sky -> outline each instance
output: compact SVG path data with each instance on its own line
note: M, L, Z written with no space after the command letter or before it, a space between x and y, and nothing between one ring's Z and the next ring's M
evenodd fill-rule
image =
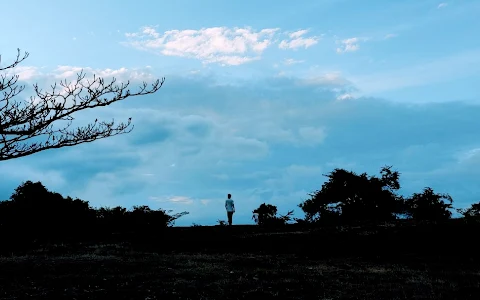
M277 205L281 215L292 209L297 217L303 216L297 205L322 186L326 174L338 167L376 176L382 166L390 165L401 173L401 194L407 196L428 186L440 193L450 193L455 207L462 208L480 200L480 39L476 38L480 24L480 1L385 0L223 1L218 0L134 1L84 1L69 5L64 1L50 0L47 4L32 0L0 1L0 6L7 10L2 15L3 32L0 41L1 66L11 62L18 47L31 55L13 71L28 88L17 97L25 99L32 95L31 85L36 83L45 88L62 79L72 80L79 70L124 82L129 80L133 90L143 81L152 82L157 78L166 77L165 85L155 94L131 98L104 108L91 109L74 115L76 125L83 125L96 119L125 121L131 116L135 127L131 133L72 147L51 150L0 163L0 199L8 199L15 187L27 180L40 181L50 190L89 201L93 207L143 205L190 214L176 221L177 225L212 225L226 218L224 202L229 192L236 203L235 224L252 224L252 210L264 202Z

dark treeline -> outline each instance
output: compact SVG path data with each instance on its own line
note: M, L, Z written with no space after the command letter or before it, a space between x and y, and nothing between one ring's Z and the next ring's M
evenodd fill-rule
M447 194L436 193L431 187L425 187L422 191L406 197L399 194L400 186L400 173L387 166L380 169L380 176L370 176L365 173L359 174L342 169L336 169L326 175L327 180L320 189L310 194L310 198L304 201L298 205L306 215L304 219L293 218L293 211L289 211L286 215L277 215L277 207L272 204L263 204L255 210L260 216L260 225L271 225L286 224L292 221L304 224L327 225L370 224L393 221L401 219L408 219L416 221L424 221L437 222L451 219L454 210L452 197ZM465 220L477 220L480 216L480 203L475 203L469 209L456 209Z
M132 236L158 234L159 230L173 225L176 220L188 212L174 213L160 209L156 210L151 209L147 206L135 206L130 210L119 206L111 208L107 207L95 208L91 207L88 201L66 197L47 189L39 182L27 181L16 188L9 200L0 202L0 233L5 246L12 248L38 245L48 243L100 240L105 241L117 235L124 237Z
M46 243L91 241L96 240L107 241L115 238L123 240L158 237L162 230L173 225L176 220L189 212L174 213L160 209L154 210L146 206L135 206L130 210L119 206L111 208L106 207L96 208L91 207L88 201L66 197L48 190L39 182L27 181L16 188L9 200L0 201L0 233L4 248L28 247ZM307 227L368 224L375 224L395 221L399 219L410 219L416 221L430 221L437 222L452 219L453 199L447 194L439 194L429 187L408 197L398 195L400 174L389 167L383 167L380 172L380 176L370 176L365 173L359 174L342 169L336 169L327 175L327 180L320 189L310 194L310 198L298 205L306 215L303 219L293 218L293 210L279 216L276 205L263 203L253 211L259 214L259 226L264 227L277 227L292 223ZM476 203L467 209L457 210L462 216L464 220L473 221L480 219L480 204Z

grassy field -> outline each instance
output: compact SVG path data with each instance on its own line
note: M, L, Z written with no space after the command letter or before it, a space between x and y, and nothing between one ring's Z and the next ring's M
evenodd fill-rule
M0 257L0 299L227 299L268 299L272 298L295 299L480 299L480 266L476 249L450 248L455 250L433 252L435 244L431 248L419 247L415 239L421 237L409 234L411 251L407 251L409 244L395 252L383 253L387 249L395 249L390 246L383 248L376 247L389 242L385 238L401 239L392 232L381 234L376 230L355 230L348 235L290 230L265 231L243 227L231 228L204 227L200 228L176 228L164 234L154 248L146 240L126 243L87 243L80 245L50 245L19 254L14 253ZM293 247L284 247L284 251L273 251L274 247L279 248L282 243L293 243ZM335 249L349 247L345 252L322 251L329 247ZM161 245L172 245L167 251L158 251ZM435 237L435 233L430 233L430 246ZM318 250L308 252L306 245ZM367 252L366 242L372 250ZM331 237L327 244L326 236Z

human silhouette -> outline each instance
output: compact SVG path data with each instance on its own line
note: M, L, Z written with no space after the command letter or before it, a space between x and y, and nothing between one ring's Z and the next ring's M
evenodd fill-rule
M232 225L232 218L235 211L235 208L233 199L231 199L231 194L229 194L227 195L228 199L225 202L225 206L227 213L228 221L229 225Z

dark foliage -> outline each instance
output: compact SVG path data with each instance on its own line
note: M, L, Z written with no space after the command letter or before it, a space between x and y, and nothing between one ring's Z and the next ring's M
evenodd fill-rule
M175 220L188 213L184 212L175 214L161 209L153 210L146 206L134 206L132 210L121 207L107 208L103 207L98 209L92 208L87 201L66 197L48 190L39 182L27 181L16 188L9 200L0 202L0 229L2 237L6 240L13 242L17 245L30 245L34 243L69 242L75 242L83 240L100 239L108 239L116 235L136 237L154 234L168 226L172 226Z
M277 207L274 205L263 203L258 208L253 211L258 213L259 221L259 226L280 226L285 225L292 220L292 216L294 212L294 210L288 211L286 215L277 215Z
M452 212L450 211L453 207L452 206L453 201L450 195L446 194L436 194L431 187L426 187L422 193L415 193L405 201L405 207L407 216L412 219L422 221L439 221L451 218Z
M107 241L151 242L152 237L156 237L161 241L166 228L174 225L175 221L188 212L174 213L160 209L154 210L147 206L135 206L130 210L119 206L111 207L92 208L87 201L66 197L48 190L39 182L27 181L16 188L9 200L0 201L0 233L4 245L19 247L58 242ZM385 226L400 221L398 216L405 216L408 222L424 222L438 224L451 218L452 198L447 194L439 194L427 187L420 193L414 193L411 197L404 198L394 193L400 188L398 172L391 171L390 167L383 167L380 177L370 176L340 169L336 169L327 175L328 181L324 183L321 190L315 192L312 197L299 205L306 214L306 219L295 219L296 224L288 224L293 218L293 210L284 215L279 215L276 205L264 203L254 210L259 216L259 228L284 228L288 225L298 229L312 228L312 223L323 228L334 228L341 231L358 225L364 229L381 224ZM467 209L458 210L466 220L478 220L480 216L480 202ZM222 230L226 223L219 219L217 228Z
M323 184L321 189L310 194L311 198L302 202L299 206L306 215L306 221L310 222L333 223L346 223L368 221L374 222L395 220L402 211L402 199L396 195L395 191L400 188L399 177L399 172L395 171L391 171L391 167L383 167L380 173L382 177L368 176L365 172L359 175L353 172L342 169L335 169L329 174L327 174L328 180Z
M469 208L465 209L459 209L457 210L466 220L471 221L480 221L480 201L479 203L475 203L470 206Z

